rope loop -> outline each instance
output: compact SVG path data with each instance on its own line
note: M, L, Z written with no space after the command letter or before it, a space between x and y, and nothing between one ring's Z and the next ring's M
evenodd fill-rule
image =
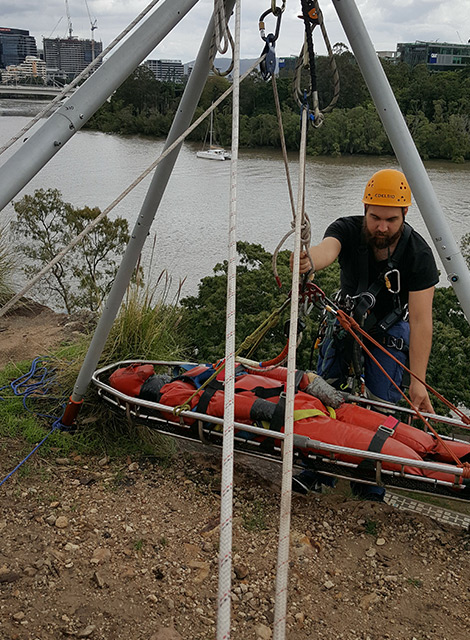
M222 54L226 53L229 45L228 28L225 10L224 0L214 0L214 14L215 42L215 46L218 52Z

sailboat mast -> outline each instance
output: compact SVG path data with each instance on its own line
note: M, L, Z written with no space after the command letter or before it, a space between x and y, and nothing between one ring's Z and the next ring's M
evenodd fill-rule
M213 144L213 111L211 111L210 116L210 122L209 141L209 148L212 148Z

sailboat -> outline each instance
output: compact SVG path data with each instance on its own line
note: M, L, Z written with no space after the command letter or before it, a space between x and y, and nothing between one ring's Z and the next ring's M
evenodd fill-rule
M198 151L196 154L198 158L223 161L231 159L231 153L219 146L213 146L213 111L211 111L210 116L209 141L209 148L204 150Z

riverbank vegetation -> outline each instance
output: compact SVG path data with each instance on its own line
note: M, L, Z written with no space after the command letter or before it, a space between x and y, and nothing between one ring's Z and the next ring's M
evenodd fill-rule
M435 73L431 73L424 64L411 69L407 64L381 61L422 159L436 158L460 162L470 159L470 69ZM324 124L309 135L307 152L311 155L328 155L337 156L349 154L392 155L392 150L354 57L348 50L336 57L341 83L340 95L336 108L326 115ZM147 67L140 65L86 125L105 132L162 137L167 134L182 93L182 86L169 82L159 82ZM266 83L258 72L254 72L241 84L240 107L240 146L245 147L262 147L281 148L271 83ZM281 77L277 80L288 150L297 150L299 143L299 108L292 95L292 78ZM227 79L214 76L208 79L196 113L196 118L230 86ZM230 97L215 113L215 130L218 143L229 147L231 134ZM327 58L319 56L317 60L318 87L321 107L329 103L333 94L333 86ZM187 139L202 142L207 134L207 124L202 123Z

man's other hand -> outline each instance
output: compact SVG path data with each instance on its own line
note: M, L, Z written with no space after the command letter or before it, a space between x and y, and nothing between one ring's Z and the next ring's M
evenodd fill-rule
M310 271L312 267L310 259L306 251L302 251L300 255L300 263L299 272L302 274L306 273ZM291 272L293 269L294 254L291 253L290 258L290 266Z

